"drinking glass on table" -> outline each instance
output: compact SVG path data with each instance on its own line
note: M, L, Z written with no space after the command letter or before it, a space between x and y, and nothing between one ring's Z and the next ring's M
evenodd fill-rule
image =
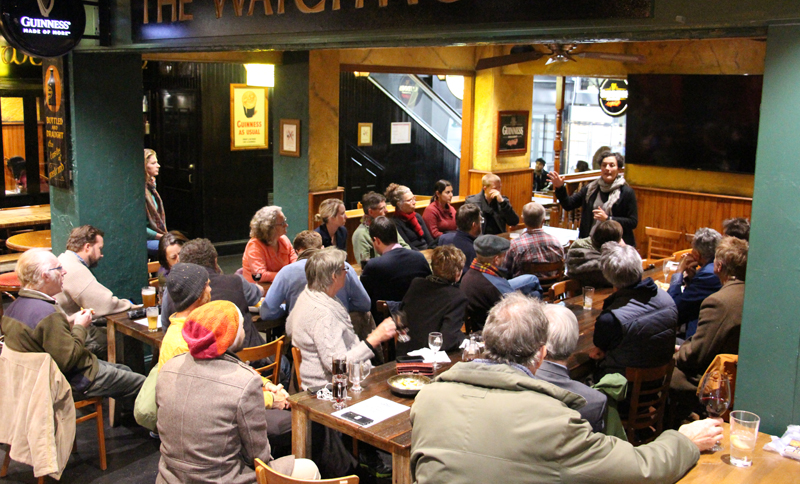
M709 417L714 418L719 418L727 411L731 400L730 381L727 374L715 370L709 372L704 376L700 386L700 402L706 407ZM715 452L723 449L718 441L710 450Z
M758 430L760 422L760 417L752 412L737 410L730 413L730 461L732 465L740 467L748 467L752 465L753 454L758 434Z
M159 309L156 305L152 307L147 307L145 310L146 317L148 322L148 332L158 332L158 326Z
M593 306L593 296L595 291L594 287L588 286L584 286L582 290L584 295L583 308L586 310L592 310Z
M671 271L670 265L669 261L665 260L662 266L662 269L665 280L665 283L668 283L668 277Z
M436 353L441 349L443 342L443 337L441 332L430 332L428 339L428 347L432 350L434 358L436 357ZM436 371L437 364L438 363L434 362L433 370Z
M333 409L340 410L346 407L347 391L347 374L334 374L332 381Z
M143 307L147 308L152 307L156 305L156 288L152 286L143 287L141 291L143 304Z
M349 376L350 382L354 384L351 388L351 392L357 393L361 392L363 389L360 384L363 381L368 377L371 369L370 363L365 361L360 363L351 362L349 365Z
M343 375L346 377L348 372L347 367L348 367L345 353L340 355L334 355L332 358L332 376Z

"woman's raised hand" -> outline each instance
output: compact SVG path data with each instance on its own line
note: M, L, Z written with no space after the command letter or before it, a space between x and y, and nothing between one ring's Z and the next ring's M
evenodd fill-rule
M554 189L555 188L559 188L563 186L564 184L564 178L557 174L557 173L550 171L547 176L548 180L552 183Z

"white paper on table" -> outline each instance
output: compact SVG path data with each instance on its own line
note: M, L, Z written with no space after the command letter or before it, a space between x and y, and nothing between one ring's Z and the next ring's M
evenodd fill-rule
M408 356L420 356L424 358L424 363L450 363L450 358L445 351L439 351L434 355L433 351L429 348L423 348L418 350L412 351L408 353L407 352Z
M341 418L342 415L349 412L371 419L373 421L366 425L356 424L366 428L406 411L410 411L410 407L392 401L378 396L374 396L366 400L332 413L333 416ZM350 420L346 419L348 422L355 423Z
M143 318L141 319L131 321L133 322L142 325L146 327L149 327L147 318ZM162 326L160 316L157 321L157 327L160 329Z

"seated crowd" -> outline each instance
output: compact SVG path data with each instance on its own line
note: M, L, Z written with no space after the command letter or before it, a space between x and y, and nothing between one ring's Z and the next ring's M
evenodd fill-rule
M458 351L470 332L481 332L486 349L481 358L456 364L419 393L412 409L411 469L415 482L495 482L500 464L514 482L676 482L721 435L719 420L705 419L678 426L698 406L695 394L700 376L718 353L738 353L750 226L743 220L726 221L724 236L709 227L696 230L691 252L681 258L667 290L645 275L641 256L624 238L624 227L611 218L597 223L587 238L577 240L567 249L543 228L545 208L533 201L521 210L525 231L512 241L505 233L520 222L495 174L483 177L483 191L455 210L451 183L437 181L434 196L422 215L415 211L416 198L408 187L391 183L384 196L370 191L362 199L364 215L351 240L355 264L347 263L347 213L341 200L325 200L320 206L317 229L301 231L291 242L287 236L288 223L280 207L264 206L252 218L241 274L223 275L212 242L168 232L160 238L163 285L161 320L165 332L158 361L148 378L123 365L106 363L106 340L91 321L132 308L132 302L115 296L90 271L103 258L104 232L88 225L73 229L62 255L34 249L22 254L16 269L23 290L2 316L3 359L22 353L48 353L69 382L75 399L97 396L117 398L162 442L157 482L255 482L254 459L259 458L280 473L300 479L333 478L351 473L357 464L338 433L314 423L311 460L291 457L290 365L281 361L281 383L274 384L253 369L271 362L241 362L235 352L265 343L248 312L255 305L262 320L285 320L285 333L300 354L299 391L330 386L335 357L366 366L382 363L399 329L407 329L410 341L396 343L397 357L426 346L429 332L443 333L442 351ZM675 360L670 397L676 400L675 430L667 430L652 443L636 447L617 437L606 394L590 384L624 376L627 368L656 368ZM528 272L532 263L563 263L568 277L597 288L613 287L594 323L593 348L586 350L596 365L589 382L570 379L570 362L578 349L580 329L575 313L563 304L546 304L540 280L553 274ZM394 312L403 311L406 328L398 328ZM385 300L393 315L387 318L378 302ZM388 215L386 200L396 207Z

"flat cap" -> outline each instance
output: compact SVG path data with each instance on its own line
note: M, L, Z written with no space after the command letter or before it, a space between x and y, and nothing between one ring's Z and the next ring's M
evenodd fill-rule
M478 256L487 257L495 256L501 253L509 251L510 241L496 235L480 235L474 242L474 247Z

